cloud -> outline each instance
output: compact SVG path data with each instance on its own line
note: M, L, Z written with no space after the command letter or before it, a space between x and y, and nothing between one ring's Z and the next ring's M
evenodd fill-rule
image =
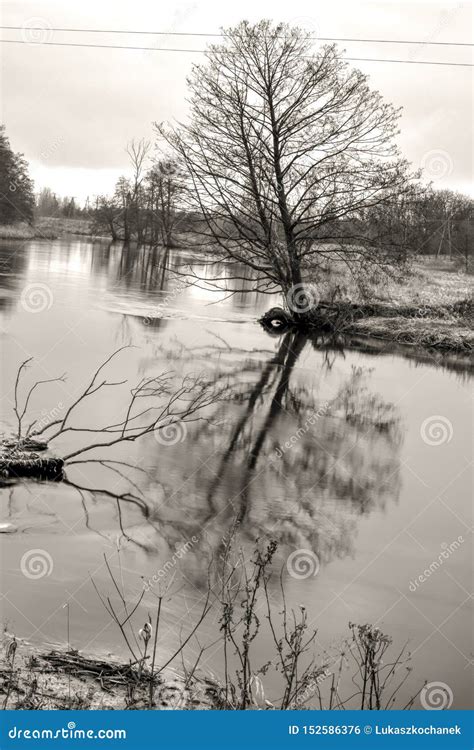
M40 45L3 45L3 101L4 119L13 147L30 159L38 186L49 184L62 194L84 194L85 180L91 178L90 191L111 190L117 174L127 170L126 144L131 138L151 137L153 120L183 119L186 113L186 78L193 61L202 62L202 55L166 52L48 47ZM318 9L311 0L297 0L289 4L259 0L257 11L253 0L242 0L237 7L224 5L211 0L183 0L167 6L142 0L98 3L87 0L76 6L41 0L4 4L4 24L22 25L32 18L41 18L52 27L101 28L213 32L247 17L254 20L264 16L303 23L325 36L376 38L407 38L437 41L466 38L471 9L457 4L360 3L336 2ZM449 151L454 166L446 186L468 185L471 178L472 101L469 69L381 63L358 63L385 98L404 108L400 143L405 154L417 166L428 148ZM53 40L158 47L204 47L205 37L171 37L53 32ZM468 56L464 49L394 45L345 44L348 56L464 60ZM21 38L18 32L4 32L7 38Z

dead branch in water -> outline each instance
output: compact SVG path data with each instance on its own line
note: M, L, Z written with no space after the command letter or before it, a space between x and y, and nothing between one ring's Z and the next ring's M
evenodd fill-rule
M14 390L14 412L17 418L18 427L17 436L17 440L19 443L22 439L22 422L27 412L29 403L34 391L39 387L44 384L55 382L64 382L65 378L64 374L58 377L36 381L30 389L27 394L22 407L20 407L19 400L19 386L22 373L33 359L31 356L21 364L17 372ZM28 429L26 435L28 437L34 422ZM41 434L38 432L34 434Z
M133 442L151 433L164 433L163 444L171 433L184 428L183 423L205 418L197 413L214 403L220 397L217 388L200 375L184 375L179 384L173 385L173 372L164 372L156 376L145 377L136 385L132 387L120 417L104 425L81 425L73 420L79 409L92 397L108 388L124 386L128 380L110 380L103 374L106 366L121 352L128 347L119 347L98 366L87 385L67 408L64 415L38 427L38 420L32 421L25 432L23 427L32 395L37 388L46 383L64 382L66 375L34 382L22 401L19 393L22 378L31 358L23 361L17 371L14 390L14 411L17 423L17 434L10 439L3 440L0 446L0 473L7 478L33 478L43 480L65 480L65 467L79 464L96 463L115 473L120 473L115 464L121 464L130 469L141 469L125 461L119 462L108 457L91 455L92 451L112 448L121 444ZM38 457L38 451L46 451L49 445L67 433L80 433L91 436L90 441L60 457L48 455ZM126 492L118 497L143 504L143 499ZM82 487L74 482L69 482L78 489L108 493L104 489ZM135 488L134 482L122 475Z

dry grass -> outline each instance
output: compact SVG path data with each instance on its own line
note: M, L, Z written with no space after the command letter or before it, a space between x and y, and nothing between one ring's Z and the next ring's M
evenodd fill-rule
M319 268L308 271L305 284L320 300L347 301L355 303L370 302L379 302L397 305L436 306L453 304L461 299L472 297L474 286L474 274L465 272L465 267L458 259L439 259L428 256L415 258L404 267L394 270L389 274L380 269L366 267L358 272L351 272L345 264L339 261L333 261L322 264Z
M34 238L35 234L33 227L24 222L12 225L0 225L0 239L5 239L22 240Z
M424 260L418 260L414 262L408 275L401 279L399 283L389 282L384 293L385 300L400 304L428 305L439 306L452 304L462 299L472 297L474 289L474 276L456 267L455 262L445 262L445 267L441 268L429 258Z
M91 222L86 219L73 219L54 217L39 217L32 226L25 222L12 225L0 225L0 239L22 240L33 239L46 239L50 240L71 235L81 235L90 236L91 232Z
M445 351L450 351L469 354L474 348L474 333L467 323L454 320L446 320L438 318L372 317L358 321L351 326L351 332L387 340L433 348Z
M52 234L56 237L63 237L71 234L76 235L84 235L89 236L91 233L91 220L79 218L75 219L51 217L40 217L36 223L36 236L46 235L49 238Z
M474 276L459 268L457 262L449 259L439 259L427 257L414 262L408 275L398 282L392 281L387 283L384 296L386 302L393 303L395 307L401 305L413 306L418 311L413 317L382 317L366 318L356 323L351 330L380 338L444 350L468 353L474 349L474 335L471 315L474 286ZM461 301L465 301L465 305L457 306ZM435 314L438 307L440 314ZM467 303L471 299L471 306Z
M354 333L402 343L468 354L474 349L474 335L472 329L472 311L474 284L474 276L466 270L462 259L438 258L426 256L416 258L409 264L390 275L378 270L365 269L359 276L351 274L343 263L332 263L320 268L312 275L319 281L307 285L317 300L330 302L335 311L341 311L337 321L347 333ZM325 305L320 304L314 312L325 312Z

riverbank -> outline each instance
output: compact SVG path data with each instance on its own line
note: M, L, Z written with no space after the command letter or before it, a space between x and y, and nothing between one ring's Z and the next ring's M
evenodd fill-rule
M316 667L313 659L303 671L293 672L289 667L296 665L316 636L316 630L304 647L303 641L290 637L292 652L285 657L281 647L283 641L277 641L274 668L284 657L284 682L291 691L274 703L265 697L264 681L272 660L255 673L250 668L244 683L236 670L237 683L231 683L231 672L226 672L225 684L221 684L212 674L208 676L197 670L198 659L188 670L182 657L180 672L167 665L154 669L155 649L150 670L150 655L142 654L140 659L126 663L117 661L108 654L100 657L68 648L49 650L35 646L4 631L0 649L0 702L4 710L236 710L316 708L322 709L396 709L395 695L411 674L410 657L404 647L393 655L393 663L381 659L391 647L392 639L375 626L349 624L351 638L344 641L331 659L326 651L324 663ZM346 670L351 662L355 670L350 683L350 696L345 698L340 694L343 662ZM401 707L405 710L412 707L423 686L419 684L411 696ZM305 611L303 607L302 619L294 632L300 636L306 629ZM405 673L401 677L395 673L402 668ZM361 685L355 679L361 676Z
M474 350L474 333L470 323L464 319L455 317L449 320L437 317L406 317L394 315L390 317L373 317L360 320L348 326L347 333L365 335L374 338L441 351L463 354L471 354Z
M388 284L380 304L388 308L354 321L348 328L351 333L368 335L372 337L449 352L468 354L474 350L474 278L469 265L464 262L460 265L455 259L426 257L418 260L412 266L409 276L400 283Z
M275 307L261 318L262 325L269 329L282 331L290 327L299 327L311 331L320 330L332 333L363 336L440 351L470 355L474 349L474 276L462 268L452 259L419 258L397 280L389 279L366 290L362 297L355 287L344 286L345 295L343 299L328 301L325 292L335 288L336 282L341 288L348 279L332 271L332 277L325 278L322 284L308 284L309 295L315 294L315 304L309 309L299 313L298 318L290 311Z
M32 225L25 222L12 225L0 225L0 239L24 240L35 239L41 239L54 240L62 237L75 236L91 236L92 223L90 220L81 218L75 219L55 217L40 217Z
M154 678L153 700L150 707L150 679L147 671L140 675L138 669L110 658L100 658L65 649L43 650L6 634L2 640L0 663L0 700L4 709L17 710L120 710L129 709L163 710L184 709L191 710L217 708L218 686L205 678L191 677L186 678L169 668Z

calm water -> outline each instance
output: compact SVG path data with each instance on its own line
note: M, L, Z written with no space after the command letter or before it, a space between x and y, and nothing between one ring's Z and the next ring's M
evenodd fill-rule
M1 521L12 524L16 531L2 535L2 618L9 630L36 643L66 643L66 603L70 603L71 645L82 650L127 655L90 582L90 573L102 591L111 591L102 555L106 552L132 600L166 564L174 595L166 599L160 658L169 654L199 616L210 559L219 557L224 539L238 518L238 544L248 554L258 536L278 540L275 570L282 568L288 608L304 605L317 631L317 653L330 653L348 633L348 622L374 622L392 637L398 650L408 641L414 671L400 695L402 705L426 680L447 683L454 695L453 707L464 708L471 704L470 686L473 655L469 614L471 583L471 381L462 367L450 369L392 352L370 353L356 345L337 350L295 336L269 337L255 321L274 301L251 292L229 296L198 287L184 288L167 271L191 260L185 252L139 251L101 243L59 241L1 245L2 417L7 432L13 428L13 387L18 364L33 356L23 386L67 372L66 381L42 386L31 398L30 421L61 417L100 363L117 348L128 345L106 369L107 379L130 384L107 388L104 397L93 399L75 417L76 426L108 424L122 412L128 389L142 378L168 370L175 385L185 373L199 374L229 388L231 397L206 410L207 421L193 422L174 440L160 442L152 435L106 455L141 467L135 472L115 466L135 482L138 504L60 484L26 482L2 489ZM78 486L120 492L131 490L123 476L96 463L71 466L67 477ZM23 575L21 561L31 549L47 552L52 568L40 579ZM286 560L298 549L320 564L316 575L291 575ZM86 434L72 431L55 442L54 449L61 455L85 444ZM206 650L202 669L218 675L223 667L218 646ZM220 625L211 614L200 630L200 643L214 641ZM258 649L262 664L274 654L263 628ZM154 590L142 600L143 619L157 606ZM445 551L442 561L422 584L416 580ZM442 427L442 434L422 424L433 417ZM277 689L270 674L264 681L267 696ZM276 579L271 595L280 606L279 583ZM34 313L39 298L48 308ZM193 640L187 658L198 649ZM176 555L187 544L186 554Z

